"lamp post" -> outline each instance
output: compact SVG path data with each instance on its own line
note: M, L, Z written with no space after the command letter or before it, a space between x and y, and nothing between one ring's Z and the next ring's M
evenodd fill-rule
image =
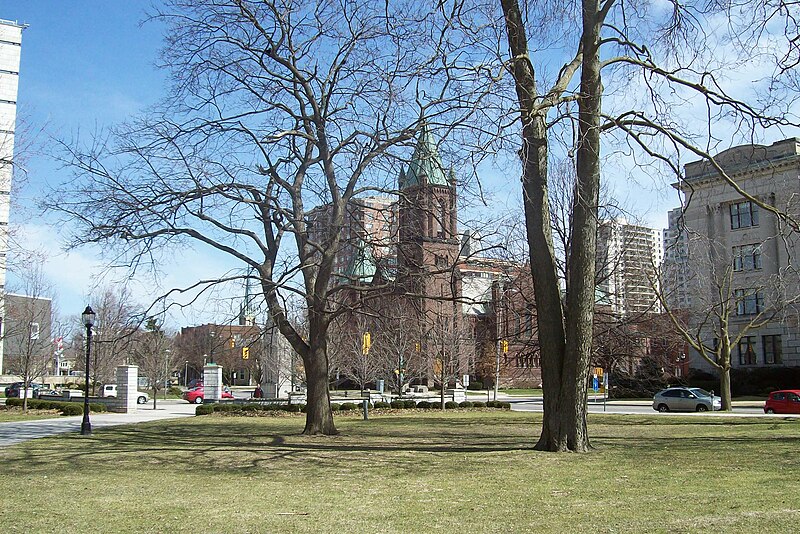
M88 304L81 316L83 324L86 328L86 350L85 373L85 384L84 405L83 418L81 426L81 435L91 435L92 431L89 416L89 372L92 330L95 320L96 314Z
M188 387L188 368L189 362L188 359L185 363L184 383L184 388Z

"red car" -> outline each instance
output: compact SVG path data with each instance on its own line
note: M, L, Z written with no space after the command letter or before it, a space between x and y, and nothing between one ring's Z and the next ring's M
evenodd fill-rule
M199 404L203 402L204 398L204 386L198 386L193 388L192 388L183 393L183 399L191 403L195 403ZM234 397L228 388L224 388L222 392L222 399L233 399Z
M768 414L800 414L800 390L781 390L770 393L764 407L764 412Z

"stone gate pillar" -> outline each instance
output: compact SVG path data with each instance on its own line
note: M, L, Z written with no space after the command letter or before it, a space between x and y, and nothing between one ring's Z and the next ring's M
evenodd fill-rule
M222 397L222 367L216 364L208 364L203 367L204 387L204 403L215 403L220 401Z
M130 365L117 366L116 372L117 390L117 398L114 404L115 410L124 413L135 413L137 410L138 386L138 366Z

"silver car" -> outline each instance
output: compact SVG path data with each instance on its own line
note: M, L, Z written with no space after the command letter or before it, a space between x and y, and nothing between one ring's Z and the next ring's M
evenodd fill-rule
M660 412L681 411L701 412L721 409L721 398L711 393L700 388L680 387L672 387L659 392L654 396L653 403L653 409Z

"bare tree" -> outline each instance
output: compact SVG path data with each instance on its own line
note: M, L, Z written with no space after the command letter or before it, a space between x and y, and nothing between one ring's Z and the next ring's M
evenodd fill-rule
M153 317L147 319L144 331L140 331L136 333L132 342L133 361L139 368L141 375L147 377L152 394L153 409L156 409L158 392L166 388L166 384L173 371L181 360L179 353L173 349L174 345L172 337L165 333Z
M720 138L733 141L758 137L760 129L795 124L794 115L786 110L798 100L787 64L792 65L796 55L797 6L780 0L764 2L671 2L669 10L656 9L653 4L617 0L569 2L536 2L537 9L522 10L517 0L501 0L510 54L509 69L514 80L522 132L522 171L528 242L539 311L539 334L542 347L545 417L537 448L547 450L586 450L590 447L585 425L585 398L592 333L595 249L601 154L600 133L626 151L636 163L681 178L680 156L685 153L707 160L729 187L796 229L795 219L741 186L710 153ZM567 262L566 298L561 302L548 195L548 152L554 140L560 140L575 160L576 178ZM752 104L736 96L737 84L724 85L725 71L760 62L776 66L775 72L761 81L770 90L752 94ZM540 59L552 60L546 51L557 31L574 49L542 92L534 65ZM695 113L686 121L680 120L682 108L688 101L699 102L704 114ZM736 44L724 58L717 54L718 44L732 39ZM770 29L774 23L785 23L783 35ZM707 25L715 17L725 18L727 25ZM606 109L600 105L603 97L608 95ZM527 44L532 35L535 45Z
M118 129L112 143L98 142L91 150L70 149L70 161L83 178L69 186L74 190L54 206L83 223L74 243L107 243L125 246L132 264L142 267L159 246L197 244L228 256L254 272L274 323L303 360L309 394L305 434L336 434L329 403L326 335L334 300L330 282L346 206L357 194L396 188L386 183L397 157L404 158L424 115L430 123L458 125L472 109L473 90L459 80L473 77L477 68L466 56L460 72L446 48L437 46L450 29L441 24L440 7L413 2L395 2L379 6L366 1L292 2L230 0L208 3L173 0L155 15L169 24L163 64L171 70L175 88L163 113ZM287 315L286 302L294 294L304 301L309 335L303 338ZM312 237L307 217L314 203L331 205L321 240ZM237 274L201 280L193 289L204 288Z
M115 370L118 365L130 363L132 355L131 336L137 331L141 318L140 312L132 298L130 291L124 286L108 286L101 289L98 297L90 298L97 318L92 337L92 346L90 368L90 375L93 391L98 384L107 383L115 380ZM82 370L85 365L83 358L77 358L78 368Z
M341 345L340 349L341 355L340 368L343 374L354 382L363 390L371 383L376 383L379 378L387 375L387 362L386 355L372 341L376 336L376 332L368 327L365 318L362 316L355 321L355 325L351 325L340 339Z
M379 319L376 326L375 349L385 356L384 361L386 366L384 376L393 377L392 386L398 395L402 395L404 386L415 379L420 379L427 374L428 368L421 354L419 325L406 314L402 308L391 315L387 314Z

